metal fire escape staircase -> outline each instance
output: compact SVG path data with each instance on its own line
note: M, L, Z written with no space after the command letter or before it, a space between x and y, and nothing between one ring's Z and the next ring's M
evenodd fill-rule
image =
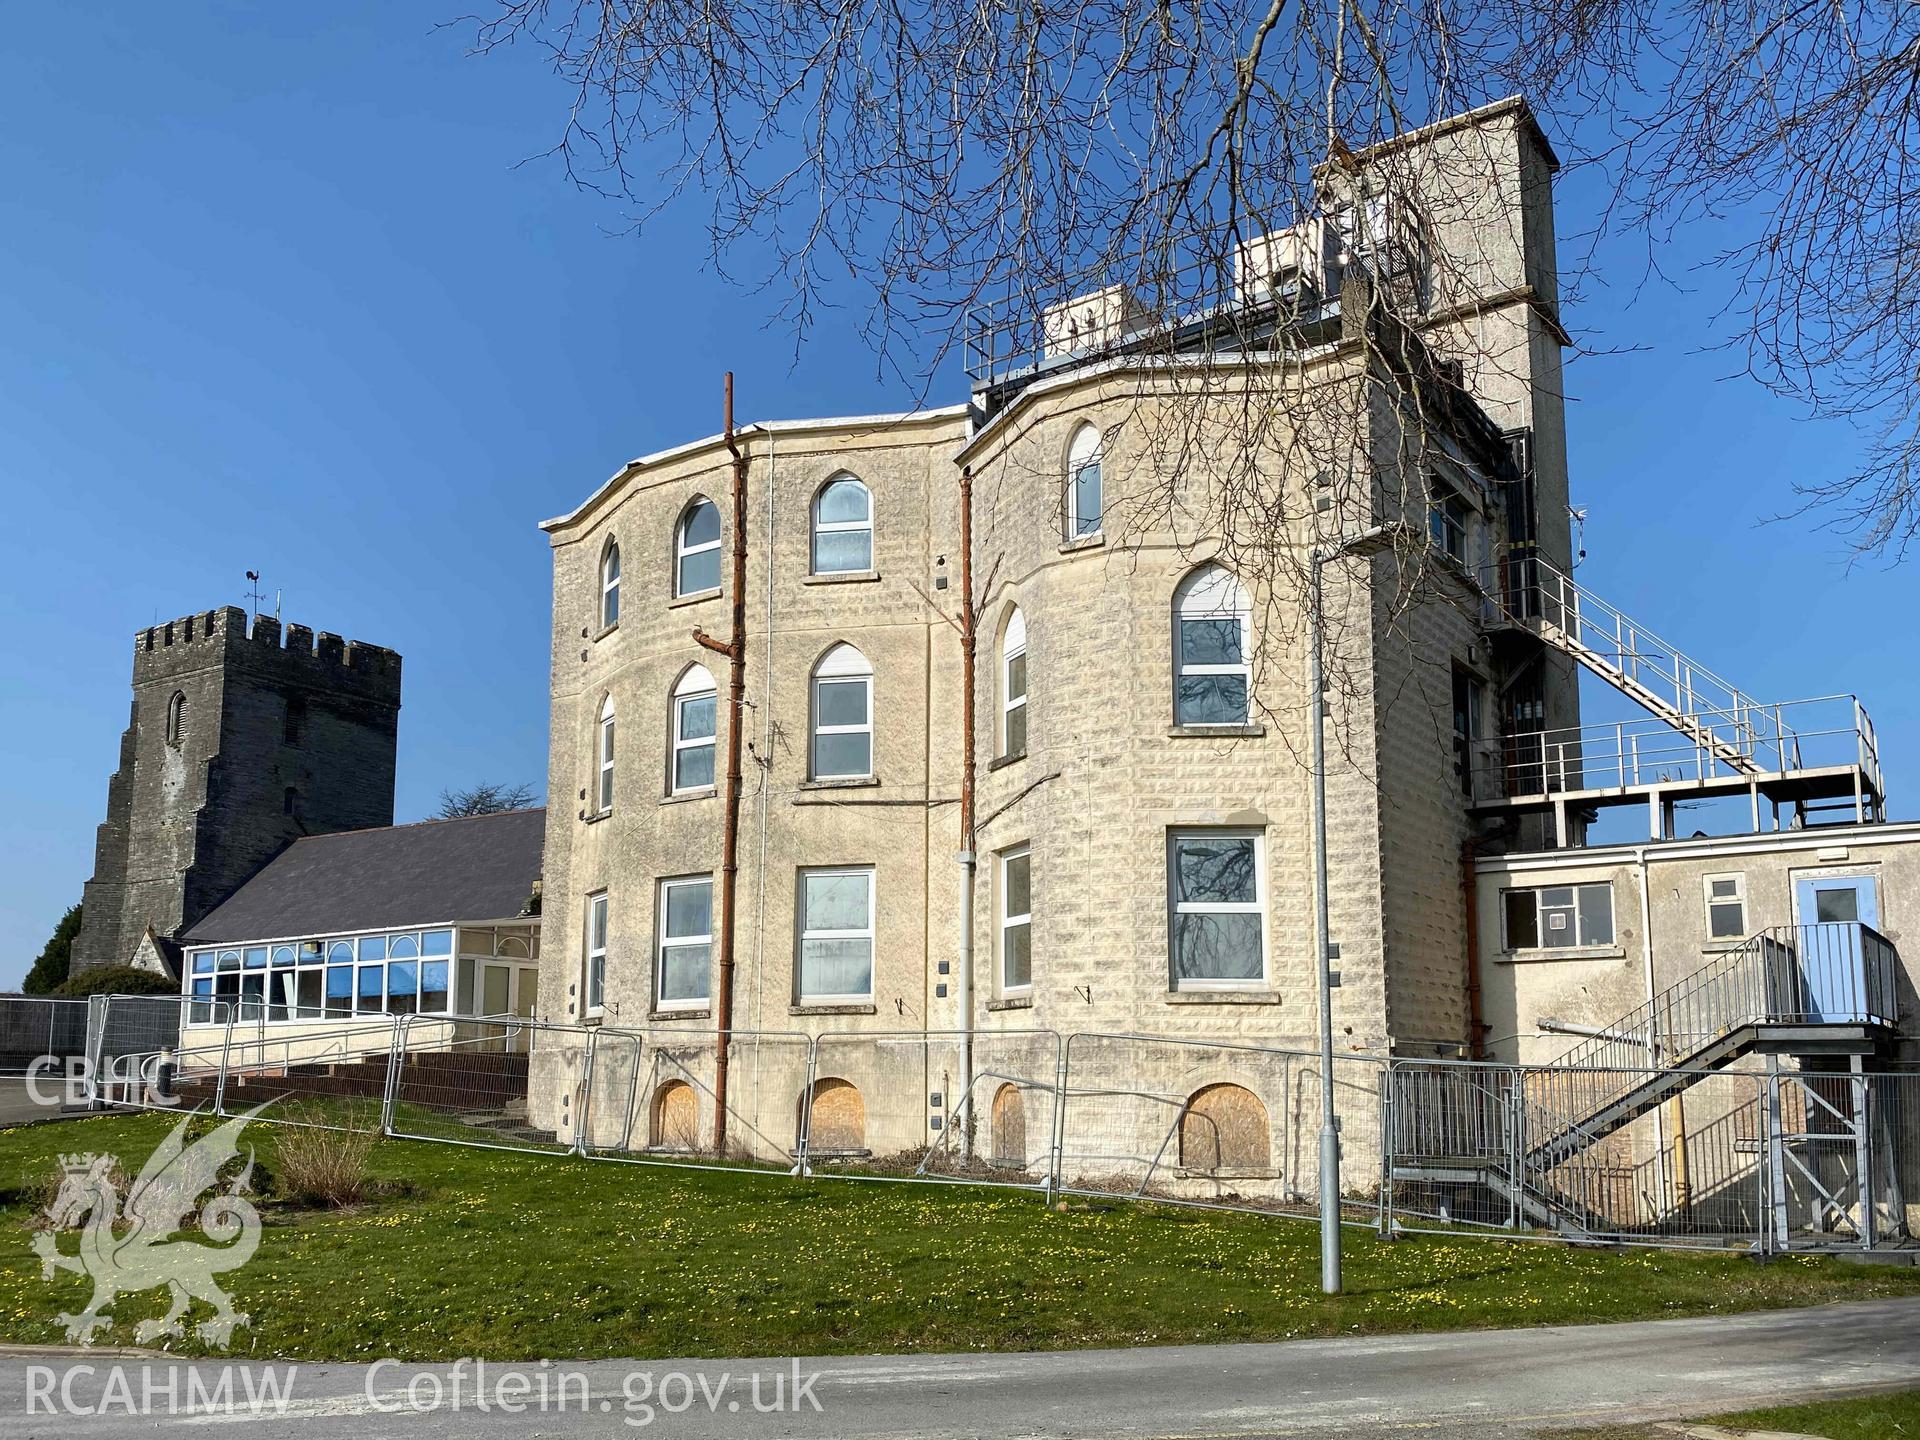
M1489 630L1526 635L1570 657L1649 712L1644 720L1508 735L1498 756L1478 756L1474 769L1475 806L1481 813L1551 813L1561 845L1569 843L1570 816L1606 806L1645 804L1654 838L1671 836L1675 801L1746 795L1752 802L1754 830L1762 829L1762 804L1771 805L1776 829L1785 806L1799 826L1825 811L1844 811L1848 819L1863 821L1883 815L1884 791L1873 725L1859 699L1850 694L1779 703L1761 703L1541 559L1511 559L1486 588Z
M1550 1066L1464 1066L1448 1062L1397 1061L1392 1071L1389 1174L1396 1181L1484 1186L1508 1202L1515 1219L1581 1238L1617 1232L1620 1226L1605 1215L1606 1142L1675 1096L1750 1054L1853 1055L1872 1052L1897 1021L1897 958L1892 944L1868 925L1847 921L1779 927L1755 935L1605 1027Z

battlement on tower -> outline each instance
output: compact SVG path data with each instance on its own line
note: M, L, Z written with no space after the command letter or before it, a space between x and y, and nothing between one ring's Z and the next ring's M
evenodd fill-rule
M273 616L255 616L250 625L247 613L237 606L225 606L146 628L136 635L134 676L136 685L187 673L210 665L224 665L264 680L345 691L399 705L402 657L394 650L293 623L284 625Z

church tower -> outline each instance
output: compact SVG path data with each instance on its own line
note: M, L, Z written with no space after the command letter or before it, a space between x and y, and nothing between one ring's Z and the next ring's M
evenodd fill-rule
M163 950L297 837L390 824L393 816L401 658L396 652L290 623L283 638L279 620L227 607L150 628L136 635L131 720L122 737L118 767L110 782L106 818L98 831L94 876L85 886L82 928L73 948L73 971L129 963L150 928Z

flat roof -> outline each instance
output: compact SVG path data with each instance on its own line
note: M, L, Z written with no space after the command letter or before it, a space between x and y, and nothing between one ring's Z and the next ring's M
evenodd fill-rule
M541 873L545 809L532 809L306 837L296 840L215 909L184 932L182 944L219 944L505 919L521 914Z
M1635 863L1643 852L1650 862L1770 852L1900 844L1920 844L1920 820L1817 825L1799 829L1625 842L1604 845L1479 856L1474 861L1476 874L1546 869L1589 867Z

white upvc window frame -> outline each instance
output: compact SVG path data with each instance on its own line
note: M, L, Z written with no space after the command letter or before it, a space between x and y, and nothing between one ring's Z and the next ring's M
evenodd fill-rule
M1104 523L1104 439L1098 428L1091 424L1083 424L1072 434L1067 451L1064 505L1066 540L1070 542L1090 539L1103 533ZM1090 518L1084 514L1080 504L1082 475L1090 469L1095 493L1095 512Z
M874 549L875 537L873 494L871 488L858 477L842 471L830 478L815 495L811 506L809 544L809 573L815 575L863 574L873 570L877 562ZM821 535L864 533L867 537L867 564L863 567L842 568L821 567L818 542ZM866 514L864 519L853 521L830 521L822 519L821 506L829 490L844 484L850 484L858 488L865 500Z
M712 931L713 897L713 877L711 872L663 878L658 884L656 941L653 978L655 1008L660 1011L691 1010L706 1010L710 1008L713 982L712 967L714 937ZM708 955L706 994L698 997L668 998L666 994L666 965L669 950L705 947ZM671 936L668 932L669 900L672 890L704 884L708 892L709 930L705 935Z
M1217 562L1209 562L1190 571L1177 588L1173 610L1174 720L1181 728L1226 730L1244 727L1252 722L1253 702L1251 651L1251 606L1244 587L1234 573ZM1246 704L1239 719L1211 721L1191 719L1182 716L1180 688L1184 677L1241 676ZM1187 662L1185 644L1185 623L1232 620L1237 627L1240 661L1236 664Z
M711 767L717 779L717 737L718 723L717 686L705 666L693 665L679 678L671 698L670 716L668 792L672 795L702 794L715 789L716 779L699 784L683 785L681 781L681 761L683 754L700 749L711 750L715 764ZM689 703L708 698L715 700L713 730L704 737L686 738L683 734L682 714Z
M1031 740L1028 700L1031 664L1024 665L1018 695L1014 690L1013 670L1015 660L1028 660L1027 628L1022 610L1016 606L1012 611L1003 635L1000 667L1001 703L999 751L1002 757L1013 758L1027 753ZM1017 711L1022 722L1023 736L1017 751L1012 744L1011 730Z
M609 539L603 551L600 568L600 591L599 628L604 632L618 624L621 570L620 548L616 540Z
M799 1005L822 1005L872 1004L875 991L875 973L877 969L877 874L874 866L802 867L797 892L799 906L795 985ZM829 941L864 939L868 946L868 987L864 993L850 992L826 993L811 991L807 988L806 944L811 940ZM806 909L806 880L832 877L861 877L865 880L867 925L858 929L811 929Z
M725 519L716 502L702 495L694 499L683 509L674 529L674 558L672 582L673 595L676 599L709 594L721 588L718 575L715 585L689 589L684 586L685 563L689 558L720 550L725 537ZM712 507L719 521L719 532L712 541L689 545L687 539L692 519L702 506Z
M1032 888L1031 843L1022 843L1002 851L998 854L996 949L998 958L997 971L1001 994L1007 996L1022 996L1030 993L1032 986ZM1008 973L1008 938L1010 931L1024 928L1027 938L1027 980L1019 982L1010 981ZM1021 913L1009 909L1011 890L1008 873L1012 863L1023 860L1027 863L1027 909Z
M1745 872L1720 872L1702 876L1702 892L1707 939L1709 944L1727 944L1744 940L1751 932L1748 920L1748 898ZM1738 907L1738 925L1734 931L1723 933L1716 931L1714 911L1722 907ZM1717 896L1714 892L1716 884L1725 884L1731 882L1731 894Z
M614 701L610 692L604 699L595 724L594 738L595 772L594 785L595 815L609 814L613 807L614 796L617 726Z
M1168 829L1166 847L1167 971L1173 991L1265 991L1273 974L1265 829L1256 827L1208 826L1181 826ZM1190 914L1254 914L1260 921L1260 974L1256 977L1186 977L1179 975L1176 933L1180 916ZM1251 839L1253 846L1254 898L1249 901L1186 901L1179 896L1178 849L1182 839Z
M855 647L843 642L830 649L816 667L810 681L809 698L808 776L810 780L829 783L867 781L874 778L876 771L873 675L871 665ZM868 764L864 772L823 772L820 766L819 739L825 735L865 735ZM824 724L821 719L820 691L822 684L846 684L858 682L863 688L864 721L857 724Z
M589 894L586 898L586 915L581 997L582 1014L586 1017L601 1016L605 1011L606 965L610 932L610 901L608 892L603 889Z

